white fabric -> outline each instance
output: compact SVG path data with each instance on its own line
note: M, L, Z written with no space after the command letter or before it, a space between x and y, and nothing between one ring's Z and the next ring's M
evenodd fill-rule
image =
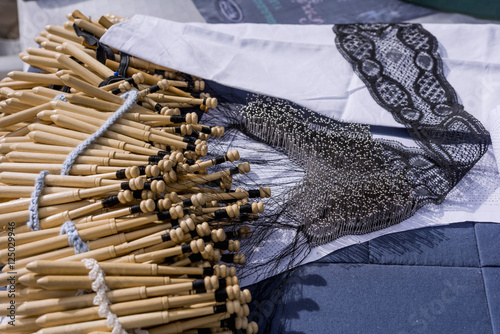
M492 111L490 119L490 123L489 127L490 129L490 133L493 149L493 153L495 157L497 165L500 169L500 105L499 105Z
M364 84L353 72L350 65L337 50L331 25L298 26L291 25L240 24L230 25L226 24L214 25L198 23L179 23L140 15L136 15L129 21L113 26L103 38L103 42L118 49L153 62L229 86L267 95L284 98L331 117L357 123L401 127L390 114L374 102ZM496 59L500 51L500 39L494 40L500 33L500 26L459 24L454 25L424 24L425 28L435 35L442 46L441 53L447 72L447 78L461 98L466 110L475 116L487 126L490 112L499 103L495 94L500 86L500 60Z
M308 26L241 24L236 25L182 24L138 15L127 21L114 26L101 41L120 50L156 63L229 86L263 94L287 99L327 116L352 122L395 127L403 127L395 122L391 114L382 108L373 100L364 84L353 72L351 66L337 50L332 26ZM459 24L453 25L423 24L425 28L437 37L447 79L457 92L459 98L467 111L477 117L492 134L495 152L499 151L499 110L495 110L500 104L500 61L500 26ZM361 236L347 236L315 249L305 262L313 261L339 248L369 240L380 235L423 227L471 220L475 221L500 222L500 180L493 150L490 150L449 195L442 205L429 205L417 212L415 216L402 223L384 230ZM411 140L403 140L404 145L415 145ZM400 138L388 138L401 141Z

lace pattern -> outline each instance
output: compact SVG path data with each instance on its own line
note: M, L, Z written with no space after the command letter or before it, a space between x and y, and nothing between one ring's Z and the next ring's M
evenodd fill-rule
M408 149L397 143L382 142L391 161L405 166L406 176L414 188L414 195L420 206L430 202L440 203L446 195L463 177L485 153L490 142L488 133L477 119L467 113L459 102L456 93L443 75L442 62L438 52L438 40L418 24L397 23L399 24L360 24L336 25L333 29L336 34L336 43L340 52L352 65L354 70L366 85L372 96L379 105L391 112L396 121L404 125L421 149Z

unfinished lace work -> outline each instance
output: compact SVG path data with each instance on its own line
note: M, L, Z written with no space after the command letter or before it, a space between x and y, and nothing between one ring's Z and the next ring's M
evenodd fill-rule
M241 240L242 250L247 256L246 265L242 268L241 277L265 277L293 267L300 263L315 246L321 245L345 235L364 234L396 224L413 214L415 205L411 185L407 181L400 166L388 164L383 147L373 139L367 125L342 123L320 115L284 100L257 95L250 97L246 105L239 108L232 107L209 116L216 117L215 123L222 124L220 119L225 119L226 134L210 147L226 151L232 147L242 151L255 172L234 181L236 187L253 188L257 184L271 186L273 196L265 201L265 212L257 221L242 220L241 225L250 225L253 231L251 238ZM209 124L211 120L205 119L205 123Z
M269 98L256 98L250 102L241 110L241 114L244 131L274 147L281 147L291 160L304 167L305 175L302 181L286 193L279 215L281 218L279 222L267 221L273 225L289 226L301 232L307 238L307 248L323 244L345 235L363 234L393 225L410 216L414 211L411 185L407 182L399 165L388 164L382 146L373 140L367 126L356 124L341 123L296 106L286 101Z
M438 40L418 24L360 24L336 25L333 29L336 34L336 43L339 50L352 65L354 70L363 81L378 104L388 110L400 124L404 124L413 138L422 150L408 149L397 143L387 142L383 143L392 163L404 166L406 176L414 188L414 195L418 202L419 207L429 202L440 203L450 191L476 163L488 149L489 135L480 122L463 109L454 90L443 75L442 62L438 52Z

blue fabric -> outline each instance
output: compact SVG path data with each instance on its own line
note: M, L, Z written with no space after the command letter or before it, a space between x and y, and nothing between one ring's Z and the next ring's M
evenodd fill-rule
M480 268L452 268L413 266L402 266L327 264L312 264L303 267L292 275L292 279L300 276L300 280L317 281L323 284L303 284L286 302L286 306L280 317L275 318L274 327L285 321L285 329L295 333L299 332L308 333L492 333Z
M238 0L192 0L207 23L265 23L274 24L278 23L295 24L313 24L371 22L398 22L435 13L431 9L410 4L395 0L332 0L324 1L298 0L294 1L286 0L254 0L250 1Z
M500 237L500 224L464 222L452 225L408 231L380 237L367 242L342 249L314 262L249 287L256 298L251 305L251 318L259 322L262 328L267 321L269 333L399 333L500 333L500 272L498 244Z
M359 244L354 245L341 249L326 256L316 261L318 263L370 263L369 248L369 244L368 242Z
M418 229L406 232L383 236L369 242L370 252L370 263L386 264L437 266L479 267L479 258L473 223L460 223L455 225Z
M485 267L489 266L493 266L500 267L500 246L499 248L500 240L500 226L496 224L477 223L475 226L475 229L481 265Z
M494 333L500 333L500 267L490 267L488 268L483 268L484 283L492 325Z

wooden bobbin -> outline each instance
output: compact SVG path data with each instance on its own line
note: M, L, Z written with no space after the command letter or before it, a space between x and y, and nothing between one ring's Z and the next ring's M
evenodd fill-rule
M24 303L18 307L17 311L19 315L31 316L35 315L68 310L85 307L90 307L94 305L93 301L96 293L93 294L63 297L56 299L46 299L29 301ZM161 296L181 294L189 291L193 289L193 283L190 282L186 283L179 283L160 286L146 287L144 286L135 288L117 289L107 292L106 295L111 302L115 303ZM55 292L47 289L43 294ZM38 295L40 292L36 292Z
M58 63L62 66L71 70L85 80L90 83L97 86L102 82L102 79L86 68L70 58L68 55L57 53L54 57Z
M127 69L127 76L130 77L134 74L141 73L142 73L145 79L145 82L151 85L155 85L158 81L159 80L155 77L146 73L129 66ZM176 88L177 87L170 86L167 90L176 95L188 97L191 97L191 95L181 90ZM109 68L115 71L117 71L119 67L119 63L111 60L107 58L105 65Z
M168 297L167 296L141 300L118 303L110 306L110 310L115 314L119 316L127 315L136 313L139 308L142 313L176 308L177 307L186 307L193 304L200 303L213 303L215 298L213 293L198 294L200 295L190 296ZM56 326L69 323L78 322L83 322L101 318L98 313L99 307L89 307L91 308L82 309L75 311L57 312L50 314L46 314L36 319L36 323L41 326L46 327ZM234 300L234 290L239 286L230 286L225 289L230 300Z
M83 37L80 37L76 35L74 31L70 32L71 31L66 30L62 27L52 25L48 25L44 27L46 28L45 29L48 33L56 35L79 44L80 44L84 41Z
M91 22L84 19L75 19L74 22L78 27L85 31L89 32L99 38L103 36L107 29L101 28L96 24L92 24Z
M90 56L79 48L73 44L65 42L63 42L61 46L61 51L72 56L76 58L84 63L96 72L103 79L108 77L114 75L114 71L109 69L104 65L99 62L94 58Z

